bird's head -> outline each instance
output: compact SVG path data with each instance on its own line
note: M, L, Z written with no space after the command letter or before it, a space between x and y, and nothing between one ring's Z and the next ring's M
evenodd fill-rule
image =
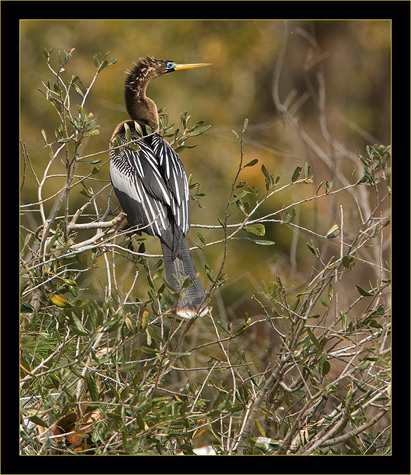
M131 71L128 71L128 76L126 81L129 85L147 83L155 78L175 71L203 67L209 65L209 63L179 64L171 60L156 59L149 56L139 60Z
M148 125L155 130L158 123L158 117L156 105L152 100L146 97L146 89L149 82L158 77L176 71L204 67L211 63L202 63L178 64L171 60L166 60L156 59L149 56L139 60L131 71L127 71L127 77L125 83L125 95L126 107L131 118L144 125Z

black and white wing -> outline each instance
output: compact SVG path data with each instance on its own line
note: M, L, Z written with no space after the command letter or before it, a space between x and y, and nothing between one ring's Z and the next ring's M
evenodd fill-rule
M123 210L127 215L128 220L131 225L140 225L143 230L149 234L164 238L175 225L186 235L190 227L188 202L189 192L187 178L181 162L172 147L157 133L142 139L133 129L131 136L140 149L135 151L123 147L117 150L110 150L110 174L112 183ZM115 135L120 137L122 143L127 144L123 128Z
M165 180L174 198L171 202L171 209L177 225L185 235L189 231L190 227L189 206L189 188L187 178L182 164L177 154L167 141L157 134L153 134L152 143L155 154L159 161L159 165L163 172Z

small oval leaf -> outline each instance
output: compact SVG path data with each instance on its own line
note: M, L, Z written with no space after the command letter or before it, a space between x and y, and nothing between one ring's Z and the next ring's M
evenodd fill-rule
M327 238L329 239L334 238L340 234L339 226L336 224L334 224L328 231L326 235Z
M67 308L71 307L71 305L67 300L60 296L56 294L53 294L50 299L53 304L61 308Z

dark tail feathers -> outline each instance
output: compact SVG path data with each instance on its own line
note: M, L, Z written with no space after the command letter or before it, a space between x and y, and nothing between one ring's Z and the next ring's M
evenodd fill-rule
M162 241L161 243L164 259L167 281L177 293L181 291L181 285L188 275L192 279L192 283L185 289L184 289L176 307L176 312L180 317L187 318L192 318L198 314L202 316L206 314L208 309L204 301L205 297L205 293L200 280L198 277L193 277L198 273L193 262L187 241L182 235L177 253L173 253L167 245Z

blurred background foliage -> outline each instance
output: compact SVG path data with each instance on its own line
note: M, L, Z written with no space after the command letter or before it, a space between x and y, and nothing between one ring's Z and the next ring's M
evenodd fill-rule
M68 66L67 76L78 75L87 87L95 72L92 56L98 51L118 61L99 76L86 103L86 112L92 112L99 123L99 135L90 137L81 151L83 155L106 150L116 124L127 117L123 99L124 72L140 57L148 55L183 63L210 62L213 66L188 72L184 71L156 80L149 86L148 93L160 107L166 107L170 122L178 126L181 112L188 111L194 121L203 120L213 127L196 140L197 147L182 151L181 157L187 173L206 195L201 201L202 208L191 202L192 223L216 225L223 216L229 193L239 162L239 144L231 130L241 130L245 118L250 119L244 141L244 163L258 157L259 164L244 171L240 178L257 187L265 187L261 164L288 183L296 166L309 162L315 178L312 188L308 185L293 187L268 202L269 209L261 209L262 214L313 194L320 181L333 180L333 170L326 169L313 153L309 153L296 133L280 119L272 100L273 73L281 42L282 22L276 21L107 20L59 21L26 20L21 22L21 139L26 145L35 171L40 175L49 158L40 130L44 129L51 138L59 121L56 112L38 90L51 77L43 53L44 48L54 48L57 63L57 51L75 49ZM295 32L298 27L303 28L315 37L323 52L321 63L326 83L326 112L329 128L334 138L356 155L363 153L367 144L390 144L390 48L391 34L389 21L318 21L314 22L289 22L289 45L280 84L282 99L294 88L301 95L306 89L304 66L314 51L307 40ZM293 231L287 225L266 225L266 239L275 241L276 245L265 247L243 242L231 242L225 269L230 279L219 295L221 318L244 318L244 313L257 311L258 307L249 297L261 289L261 280L269 281L279 274L285 283L298 286L301 274L309 275L313 259L305 244L308 236L301 236L292 252ZM338 220L335 201L331 198L306 203L298 209L295 222L324 234ZM298 111L299 121L308 134L327 152L331 148L320 132L316 106L310 96ZM203 270L203 263L218 269L222 256L222 246L213 246L202 252L196 251L194 257ZM95 295L104 289L105 269L95 269L82 285ZM36 181L26 180L21 198L23 203L36 202ZM346 225L356 218L357 206L348 195L344 204ZM83 198L72 193L71 205L75 211L83 202ZM215 231L200 229L207 242L217 239ZM334 155L330 158L344 171L346 157ZM51 195L63 184L51 179L47 193ZM193 228L188 236L191 245L198 244L197 229ZM158 248L157 240L151 239L145 242L149 253ZM355 167L360 174L361 165L350 162L346 166L348 178ZM127 290L134 275L131 271L120 283ZM242 222L243 216L239 210L229 221L233 223ZM93 165L80 164L79 173L88 173ZM99 178L109 180L107 165L99 173ZM36 216L28 216L29 228L35 229ZM73 91L72 104L81 103L80 97ZM57 163L55 172L64 173L64 164ZM364 281L368 283L366 267Z

